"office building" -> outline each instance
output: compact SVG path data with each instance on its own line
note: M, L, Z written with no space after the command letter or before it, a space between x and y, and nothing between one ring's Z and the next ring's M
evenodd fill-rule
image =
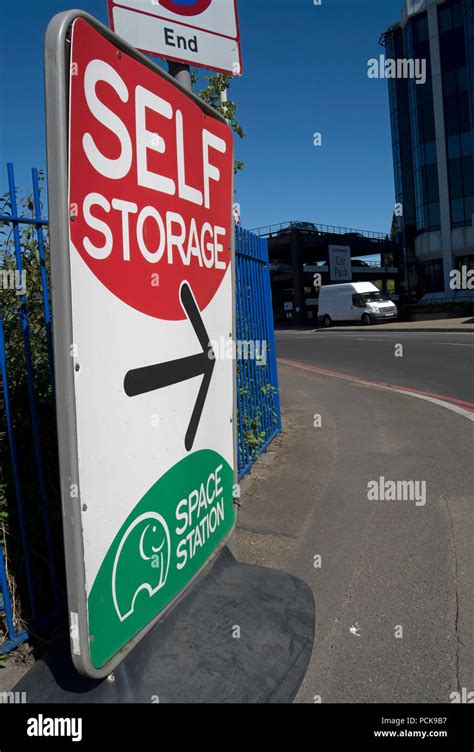
M474 0L406 0L401 13L401 20L389 28L382 36L386 60L426 60L426 82L422 83L413 77L388 78L393 148L396 200L402 207L403 215L399 219L399 228L403 251L400 259L402 292L414 292L425 300L432 298L474 297L474 292L453 290L451 271L465 267L474 269L474 193L473 152Z

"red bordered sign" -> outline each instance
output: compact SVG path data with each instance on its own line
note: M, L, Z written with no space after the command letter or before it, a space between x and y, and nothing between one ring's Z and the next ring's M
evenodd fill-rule
M71 13L71 26L48 30L46 62L48 145L50 188L54 340L63 515L72 657L77 669L90 677L102 678L116 666L225 545L235 525L235 378L232 351L220 346L234 337L234 302L232 201L233 163L232 132L225 120L191 93L186 93L156 65L92 19Z
M214 70L237 76L242 74L241 48L236 0L108 0L110 27L136 48L145 53L168 59Z

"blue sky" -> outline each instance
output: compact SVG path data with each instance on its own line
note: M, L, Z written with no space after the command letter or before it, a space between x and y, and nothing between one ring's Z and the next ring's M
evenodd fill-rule
M295 219L387 232L390 226L394 202L393 172L388 105L387 81L367 78L367 60L384 52L377 42L381 33L399 17L401 0L323 0L319 7L309 0L238 0L243 51L244 76L233 83L230 96L239 104L239 119L247 135L236 142L236 156L247 164L236 180L236 200L241 204L242 224L248 228ZM48 20L56 13L69 7L64 0L25 0L21 3L8 1L2 6L2 27L0 31L0 61L2 84L0 127L0 192L6 187L6 161L14 161L18 186L29 188L31 166L46 167L44 122L43 39ZM77 5L106 23L106 0L81 0ZM313 146L313 133L322 133L322 147Z

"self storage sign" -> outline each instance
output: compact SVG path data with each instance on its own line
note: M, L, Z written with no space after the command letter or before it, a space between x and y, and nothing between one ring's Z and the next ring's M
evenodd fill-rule
M55 309L55 317L71 316L71 343L55 340L56 358L70 358L73 377L73 405L59 405L60 440L77 447L77 480L72 469L63 498L66 525L68 505L80 504L80 529L70 533L76 551L68 555L68 587L74 577L83 578L85 625L71 606L72 648L76 665L84 674L103 676L197 574L226 540L234 525L233 363L216 357L210 342L233 333L232 232L231 222L233 150L230 128L134 51L114 43L114 34L105 35L82 17L72 24L69 76L69 249L53 249L53 254L69 253L70 312ZM61 435L62 410L74 412L73 437Z

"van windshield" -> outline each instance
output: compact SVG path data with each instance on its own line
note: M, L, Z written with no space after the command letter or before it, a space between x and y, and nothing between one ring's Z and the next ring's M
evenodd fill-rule
M363 293L359 296L363 299L363 301L367 303L374 302L379 302L386 301L386 297L385 299L382 294L378 291L376 291L372 292Z

